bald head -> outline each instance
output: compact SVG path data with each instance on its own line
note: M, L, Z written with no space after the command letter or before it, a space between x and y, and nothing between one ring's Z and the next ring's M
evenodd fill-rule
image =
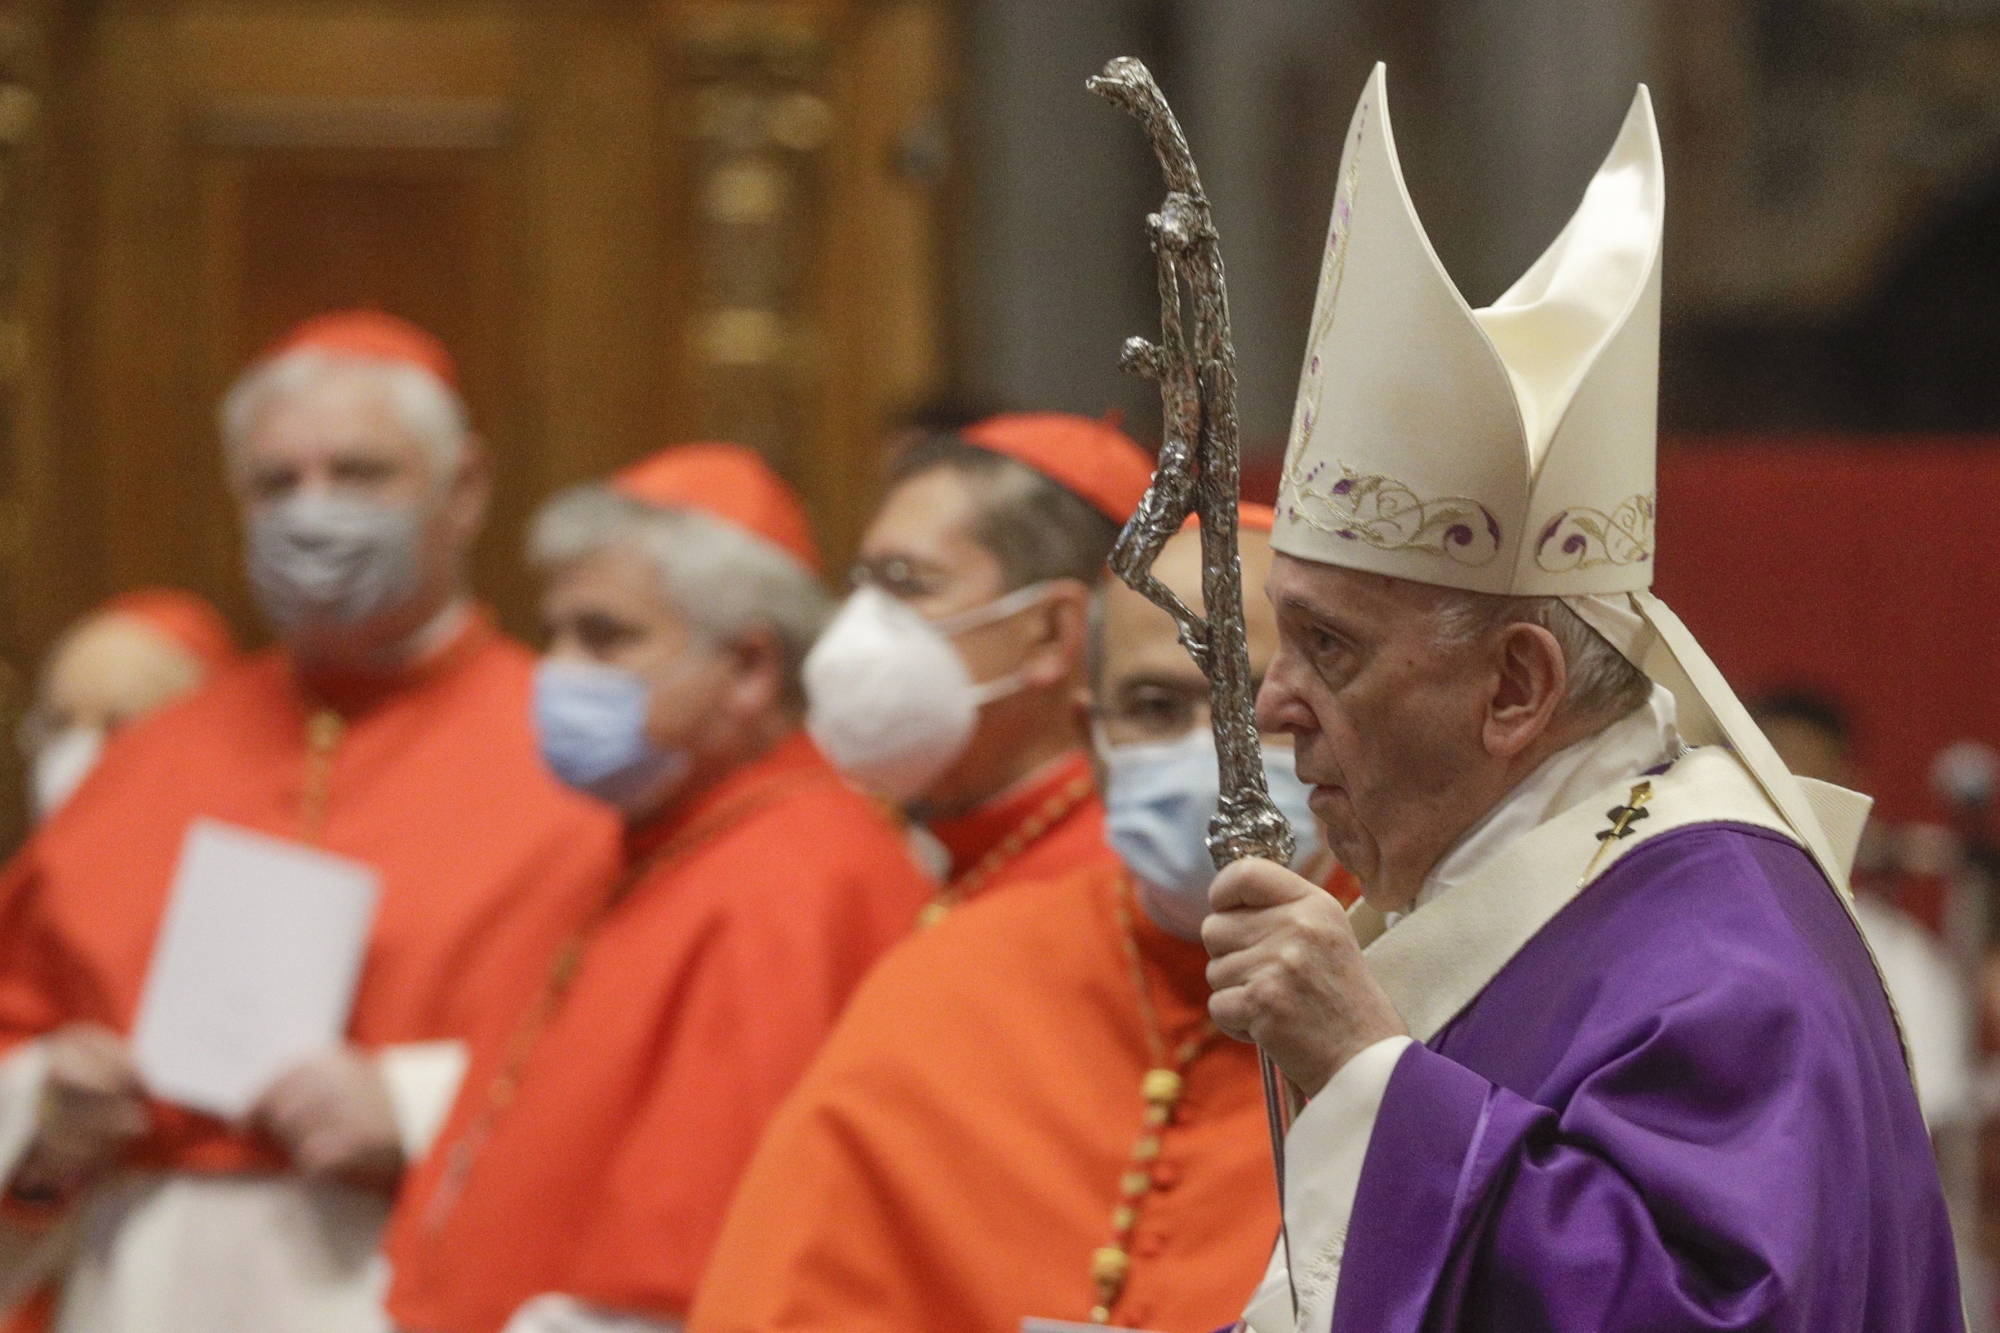
M40 686L36 708L52 728L80 726L110 730L154 711L195 688L206 675L203 665L190 650L138 617L116 612L95 614L78 623L51 652Z
M143 617L115 610L94 612L72 627L51 651L39 679L35 701L21 729L21 746L31 766L31 791L36 817L45 817L64 802L94 766L108 735L170 704L198 688L209 673L206 664L191 649Z

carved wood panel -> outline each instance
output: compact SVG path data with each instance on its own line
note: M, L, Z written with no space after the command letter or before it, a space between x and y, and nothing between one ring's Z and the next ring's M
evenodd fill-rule
M889 419L922 403L945 380L944 217L949 33L943 7L935 4L681 3L661 6L661 39L674 97L669 110L676 210L669 223L685 286L672 380L696 391L674 413L680 433L741 440L764 449L810 500L831 569L845 564L872 507L877 473L872 443Z

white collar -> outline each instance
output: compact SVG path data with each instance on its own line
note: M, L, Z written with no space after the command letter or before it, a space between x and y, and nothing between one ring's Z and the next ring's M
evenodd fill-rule
M1510 791L1450 848L1425 878L1411 911L1468 879L1519 838L1625 777L1641 773L1677 757L1683 747L1676 728L1675 697L1664 687L1655 685L1647 704L1599 732L1552 755ZM1407 913L1393 914L1391 924Z

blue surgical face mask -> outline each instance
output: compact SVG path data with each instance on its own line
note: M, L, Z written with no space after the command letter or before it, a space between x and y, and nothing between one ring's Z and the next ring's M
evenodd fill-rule
M1219 806L1220 788L1216 749L1211 729L1202 726L1173 741L1113 746L1099 732L1096 745L1105 770L1107 840L1134 876L1140 902L1154 922L1182 939L1199 940L1201 922L1209 912L1208 889L1216 872L1206 844L1209 822ZM1295 777L1291 748L1265 745L1263 755L1267 783L1275 805L1291 824L1296 840L1293 869L1301 868L1320 848L1320 836L1309 803L1312 788Z
M686 777L692 761L686 751L658 746L646 734L651 692L645 680L628 670L601 664L547 658L538 665L534 681L534 719L543 760L563 783L619 807L629 817L657 808Z

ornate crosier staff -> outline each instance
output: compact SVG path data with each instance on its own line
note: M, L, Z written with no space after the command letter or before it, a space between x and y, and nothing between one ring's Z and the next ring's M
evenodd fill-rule
M1133 336L1122 346L1121 367L1159 382L1163 411L1163 442L1151 486L1113 548L1109 563L1119 577L1175 618L1180 640L1208 679L1222 799L1209 827L1208 847L1217 869L1252 855L1289 864L1295 849L1293 831L1269 797L1256 723L1246 637L1237 535L1240 497L1235 365L1219 240L1188 144L1172 110L1143 62L1120 56L1086 86L1138 118L1151 142L1169 189L1163 206L1146 220L1158 271L1162 337L1158 344ZM1204 615L1197 614L1151 573L1158 554L1191 513L1198 514L1202 541ZM1285 1140L1292 1114L1291 1094L1273 1060L1260 1048L1259 1053L1282 1218ZM1191 336L1183 321L1184 300L1193 321Z

